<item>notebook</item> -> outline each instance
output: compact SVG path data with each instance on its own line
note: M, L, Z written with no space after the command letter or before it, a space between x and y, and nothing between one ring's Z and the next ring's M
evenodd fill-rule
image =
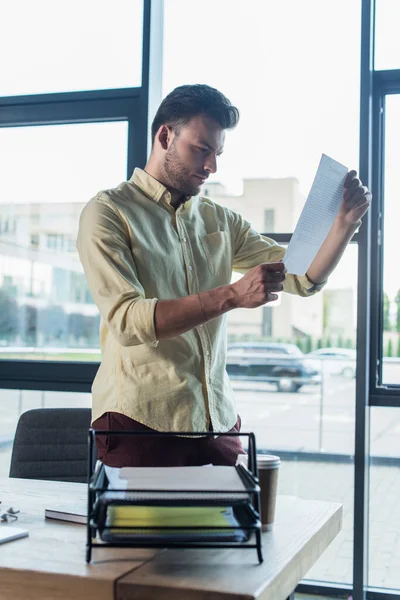
M45 518L54 520L65 521L74 523L87 524L87 510L82 508L81 510L77 509L70 509L63 508L55 509L45 509Z

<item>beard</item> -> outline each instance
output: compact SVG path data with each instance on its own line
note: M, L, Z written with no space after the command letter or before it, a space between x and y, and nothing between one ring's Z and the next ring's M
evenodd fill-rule
M190 171L184 166L183 162L178 154L174 142L168 150L165 158L164 165L165 181L166 187L170 187L176 190L185 196L193 196L198 194L201 186L201 184L196 184L190 174Z

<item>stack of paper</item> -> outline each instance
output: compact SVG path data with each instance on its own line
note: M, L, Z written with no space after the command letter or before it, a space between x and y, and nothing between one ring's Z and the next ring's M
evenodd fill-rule
M248 537L242 529L232 529L240 525L234 515L232 507L190 506L108 506L106 526L110 529L105 529L102 534L102 539L108 541L125 540L129 538L137 540L160 541L166 538L175 541L244 541ZM190 529L194 527L200 527L203 529ZM166 526L171 529L159 529Z
M163 540L203 542L210 541L225 541L240 542L248 539L248 533L243 530L235 516L233 505L249 501L249 494L235 467L216 466L208 469L201 467L125 467L107 474L110 483L108 491L101 495L101 504L106 507L106 527L100 535L104 541L163 541Z
M151 467L147 468L137 467L128 467L120 469L119 480L122 484L122 489L136 490L135 495L146 495L152 497L161 493L164 499L184 496L185 499L212 499L220 502L220 506L234 500L248 500L248 495L244 484L234 467L224 466L215 466L209 469L201 467Z

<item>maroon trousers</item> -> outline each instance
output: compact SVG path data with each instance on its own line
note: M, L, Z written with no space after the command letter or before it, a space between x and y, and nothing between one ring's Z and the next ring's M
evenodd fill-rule
M174 436L164 436L166 437L139 435L117 435L96 435L96 442L98 457L103 463L111 467L118 467L133 466L137 467L158 466L199 466L207 464L232 466L236 464L237 454L245 454L239 436L212 436L193 438ZM108 412L92 423L93 429L145 432L155 431L140 423L121 414L113 412ZM231 432L239 432L241 424L240 416Z

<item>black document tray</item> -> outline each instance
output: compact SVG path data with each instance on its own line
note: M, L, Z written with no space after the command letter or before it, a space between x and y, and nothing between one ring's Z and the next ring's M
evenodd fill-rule
M95 451L95 435L153 435L162 436L177 435L176 433L111 431L89 429L89 467L87 544L86 561L91 562L92 548L125 547L173 548L253 548L257 550L258 560L262 562L260 506L255 437L253 433L222 433L217 435L241 436L248 437L248 470L242 464L234 467L198 467L199 480L202 484L198 489L185 478L191 467L172 467L156 468L158 477L164 471L168 476L168 482L163 489L154 489L154 482L146 487L136 486L132 488L133 482L143 483L143 479L133 477L128 479L129 487L122 489L109 489L104 465L98 462L96 469L93 469ZM182 526L111 526L108 521L109 507L125 507L128 506L163 507L225 507L236 519L225 526L194 525ZM202 433L180 433L179 435L203 436L216 435L212 432ZM147 481L151 481L153 468L149 467L146 471ZM142 470L133 468L133 475Z

